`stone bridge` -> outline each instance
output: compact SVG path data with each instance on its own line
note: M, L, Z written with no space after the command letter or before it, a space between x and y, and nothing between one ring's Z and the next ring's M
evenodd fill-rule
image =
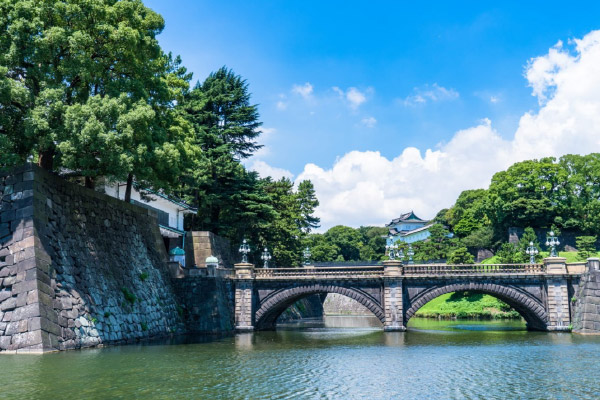
M567 331L571 329L573 310L572 299L578 288L580 279L586 268L586 263L567 264L564 257L545 258L543 264L476 265L448 265L444 264L406 265L396 260L382 262L384 266L346 267L320 267L257 269L250 263L235 264L235 274L232 278L235 284L235 325L237 331L246 331L274 329L277 318L285 309L303 297L319 293L338 293L352 298L370 310L382 323L385 331L404 331L410 318L427 302L446 293L466 290L489 294L502 300L519 312L526 321L529 329L549 331ZM590 258L587 264L597 262Z

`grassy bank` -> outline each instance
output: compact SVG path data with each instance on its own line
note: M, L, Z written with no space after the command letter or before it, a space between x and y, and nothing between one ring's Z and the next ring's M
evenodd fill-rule
M490 295L465 291L449 293L438 297L432 300L418 310L415 316L426 318L441 318L446 319L457 318L480 319L517 319L521 318L519 313L500 300Z

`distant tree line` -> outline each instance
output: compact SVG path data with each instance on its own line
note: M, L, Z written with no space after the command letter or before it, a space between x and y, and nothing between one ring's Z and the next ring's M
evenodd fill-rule
M519 162L494 175L488 189L463 190L451 208L441 210L433 220L434 224L429 230L431 236L426 240L413 243L414 260L421 261L445 259L450 263L472 263L479 249L488 249L494 252L498 261L504 263L519 263L528 262L529 258L525 252L530 243L538 250L537 261L541 261L543 247L539 242L534 229L552 230L558 235L564 230L575 232L579 260L596 254L597 235L600 230L600 153L593 153L588 155L566 155L558 159L551 157ZM379 246L369 246L358 230L338 225L323 235L310 235L308 243L313 244L315 260L378 260L384 258L385 240L378 236ZM508 243L508 231L510 227L523 228L523 233L516 244ZM409 246L402 242L396 242L406 255ZM387 236L387 230L379 228L378 235Z
M310 231L319 225L319 219L313 216L318 203L311 181L300 182L296 188L289 179L274 180L245 169L242 163L262 146L256 143L261 131L258 108L250 102L251 96L246 81L225 66L190 88L192 76L182 65L181 60L162 50L156 37L165 28L162 17L136 0L0 0L0 167L7 167L27 161L35 162L43 168L66 177L81 177L87 187L93 188L99 178L127 183L125 200L129 202L133 184L182 198L198 208L198 214L186 222L187 228L209 230L229 238L235 246L245 237L249 239L256 259L264 246L268 245L277 264L292 265L300 263L302 243Z
M558 159L551 157L515 163L505 171L498 172L493 177L488 189L464 190L450 209L441 210L434 219L452 231L461 244L473 252L479 249L493 249L502 262L524 262L528 259L524 251L531 241L541 251L534 229L552 230L559 235L562 229L578 233L576 246L582 253L581 258L595 251L597 235L600 230L600 153L594 153L587 155L566 155ZM524 233L517 245L507 243L508 231L510 227L524 228Z

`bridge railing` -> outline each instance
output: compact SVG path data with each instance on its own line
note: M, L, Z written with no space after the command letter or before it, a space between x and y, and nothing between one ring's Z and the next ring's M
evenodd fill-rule
M546 272L544 264L459 264L455 265L441 264L422 264L420 265L415 264L411 265L404 265L404 275L445 275L468 274L533 274Z
M284 278L316 276L321 277L343 277L347 276L358 277L379 277L383 275L383 266L365 266L347 267L320 267L298 268L279 268L267 269L261 268L255 269L255 276L258 278Z

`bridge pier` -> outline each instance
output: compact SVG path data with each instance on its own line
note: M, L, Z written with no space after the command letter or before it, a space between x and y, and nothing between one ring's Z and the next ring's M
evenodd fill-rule
M234 265L236 281L235 284L235 330L239 332L248 332L254 331L254 309L253 304L254 300L253 296L254 282L254 265L249 263L240 263Z
M401 261L397 260L388 260L383 262L384 267L383 284L384 294L383 298L384 314L385 315L384 330L389 332L396 331L405 331L406 327L404 323L403 290L403 266Z
M543 259L546 266L547 278L546 284L547 290L548 314L548 320L547 329L550 331L569 331L571 323L568 289L568 283L566 277L567 273L566 262L566 258L560 257L551 257Z

